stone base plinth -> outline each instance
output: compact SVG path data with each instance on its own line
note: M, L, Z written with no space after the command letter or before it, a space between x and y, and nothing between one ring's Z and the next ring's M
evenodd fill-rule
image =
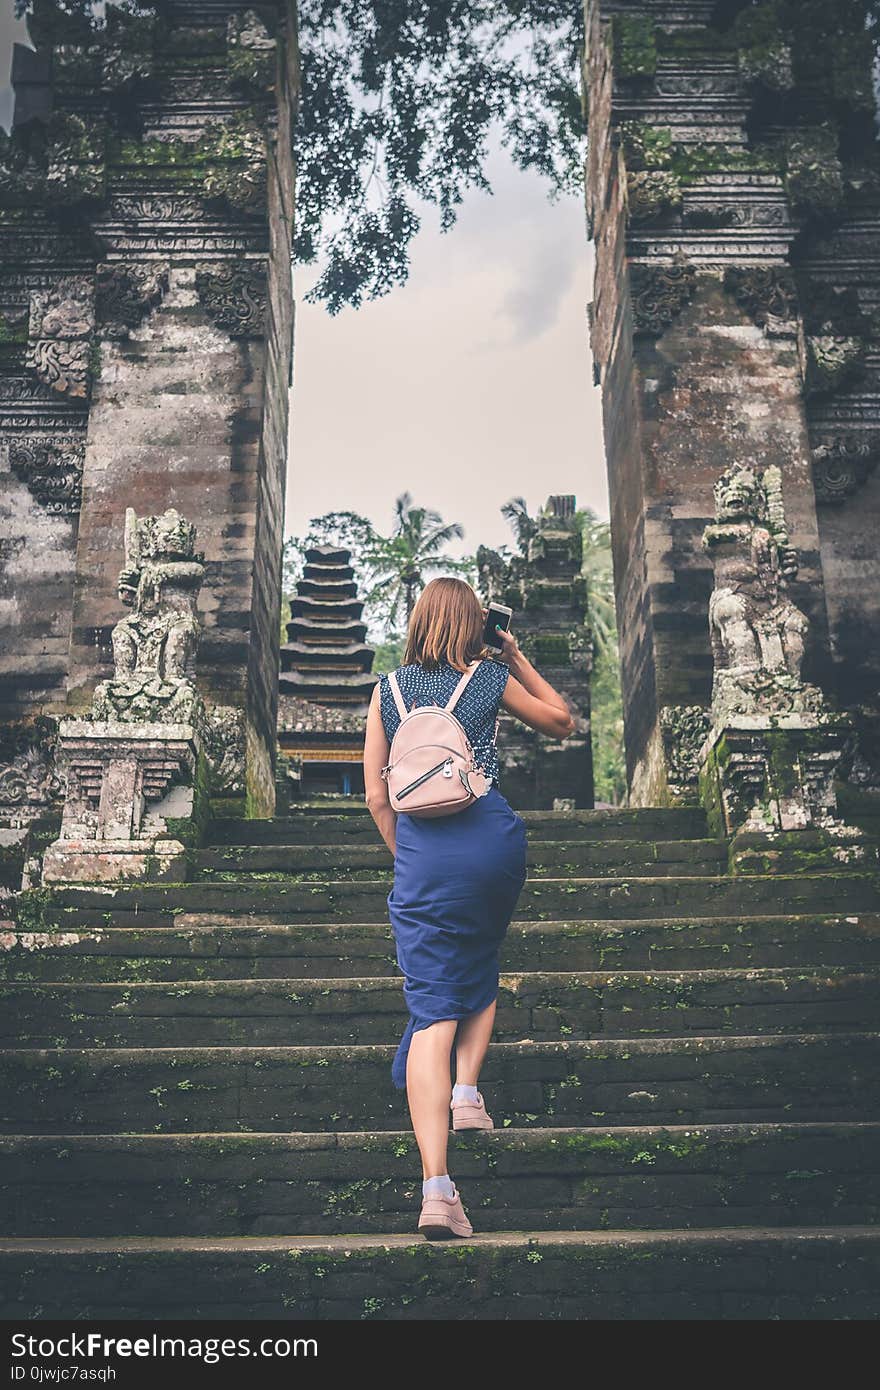
M835 777L852 728L848 718L833 713L773 715L772 719L746 715L710 732L702 751L700 785L712 832L731 837L731 868L736 872L789 872L795 866L812 871L877 856L871 841L860 830L843 822L837 803Z
M196 840L200 813L199 740L192 724L131 724L113 721L64 720L59 728L59 754L68 779L60 836L44 853L43 882L101 882L130 879L181 879L186 877L185 841Z
M94 883L128 881L185 881L188 871L186 848L180 841L170 839L151 841L121 840L58 840L46 850L43 860L42 883Z

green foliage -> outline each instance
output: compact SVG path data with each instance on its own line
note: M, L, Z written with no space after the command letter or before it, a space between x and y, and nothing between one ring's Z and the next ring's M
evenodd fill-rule
M403 637L397 637L377 643L372 668L375 673L384 674L394 670L402 663L405 643Z
M519 552L525 558L528 554L529 542L537 534L538 528L537 520L530 515L526 501L521 497L514 497L501 506L501 512L514 532ZM505 556L505 547L498 552Z
M577 85L583 18L579 0L299 0L302 94L296 138L299 185L296 255L303 262L319 261L321 271L310 298L324 301L331 313L385 293L408 276L410 244L420 225L418 203L436 206L444 231L452 226L467 188L490 190L484 171L489 135L497 130L518 166L545 174L554 189L575 189L582 176L583 117Z
M576 518L581 528L583 543L582 573L587 582L587 615L593 638L594 662L591 678L591 718L595 797L598 802L621 804L626 798L626 774L623 735L623 720L612 560L610 523L599 518L591 508L577 510Z
M623 716L618 653L616 640L595 658L591 681L591 724L595 797L596 801L619 805L625 802L627 786L623 739Z
M576 520L582 532L583 556L581 570L587 584L587 620L593 636L594 650L597 658L616 646L616 618L612 564L610 523L599 518L592 508L581 508L576 513Z

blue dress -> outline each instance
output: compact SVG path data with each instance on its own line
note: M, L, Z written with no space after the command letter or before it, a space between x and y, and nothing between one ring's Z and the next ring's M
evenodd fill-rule
M405 977L404 994L410 1017L392 1064L392 1081L397 1088L405 1089L407 1056L413 1032L442 1020L461 1019L485 1009L496 998L498 985L498 949L506 933L526 876L526 835L524 821L511 808L498 787L498 765L494 742L495 722L509 672L506 665L490 660L481 662L454 710L474 746L475 759L493 780L488 793L462 812L431 819L398 814L393 887L388 899L398 964ZM397 676L405 704L446 703L461 674L448 664L432 671L413 665L398 667ZM386 734L391 741L399 723L399 716L386 675L380 681L380 708Z

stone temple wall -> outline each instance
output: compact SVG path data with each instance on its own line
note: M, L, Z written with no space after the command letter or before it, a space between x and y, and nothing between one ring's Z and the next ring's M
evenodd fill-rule
M801 558L791 597L811 621L805 674L848 709L877 704L880 670L880 593L872 542L880 521L880 386L877 319L880 192L870 42L860 1L741 4L705 0L588 0L584 85L589 105L588 210L598 258L591 321L597 378L602 382L631 800L653 805L670 797L670 761L693 713L709 705L713 667L706 616L713 576L700 542L716 480L727 468L779 465L792 542Z
M299 84L292 3L261 5L258 14L222 0L187 0L135 19L108 4L106 28L97 32L48 3L38 3L29 25L36 52L17 45L14 56L15 124L0 150L0 623L4 779L0 771L0 812L25 817L50 794L34 770L55 717L84 709L96 684L112 671L110 632L122 613L117 592L126 506L143 515L175 507L196 526L207 572L200 600L199 688L226 734L221 792L245 798L254 814L269 814L273 807L281 552L293 314L290 257L294 182L289 128Z

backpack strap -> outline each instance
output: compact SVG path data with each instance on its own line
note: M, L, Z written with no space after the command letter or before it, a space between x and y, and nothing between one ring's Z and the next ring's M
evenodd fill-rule
M392 671L388 675L388 680L401 721L407 716L407 711L397 679L396 673Z
M454 708L471 678L480 664L479 660L475 660L463 673L445 706L446 711L452 712Z

